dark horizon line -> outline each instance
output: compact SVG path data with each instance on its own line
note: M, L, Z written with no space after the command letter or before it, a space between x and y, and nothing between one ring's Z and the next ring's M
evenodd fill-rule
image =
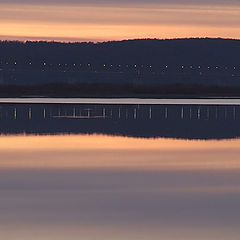
M24 132L8 133L0 133L0 136L17 136L15 137L21 136L25 133L25 136L71 136L69 135L78 136L95 136L114 137L129 138L142 140L140 139L155 140L159 139L174 140L182 140L199 141L203 142L218 141L218 142L232 140L240 140L239 136L230 137L216 138L217 137L209 138L201 138L195 137L197 138L189 137L175 137L155 136L148 137L146 136L138 136L123 134L118 133L114 134L106 133L100 133L96 132L92 133L82 133L66 132L62 132L48 133L44 132L42 133L34 132L30 132L22 131Z
M52 40L9 40L1 40L0 38L0 43L3 42L8 42L29 43L27 42L40 43L42 42L47 43L51 43L68 44L72 44L91 43L96 44L109 43L116 42L135 41L150 40L165 41L184 40L219 40L240 41L240 38L231 38L213 37L188 37L184 38L138 38L114 40L98 41L90 41L92 40L86 41L70 41Z

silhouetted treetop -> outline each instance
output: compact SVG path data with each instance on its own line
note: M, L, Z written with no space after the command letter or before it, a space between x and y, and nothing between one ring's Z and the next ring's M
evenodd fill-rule
M75 63L110 64L150 64L161 65L165 64L174 65L192 65L196 64L205 65L235 65L240 63L240 40L224 39L215 39L206 38L202 39L177 39L169 40L147 39L117 41L98 43L87 42L77 43L44 42L42 41L37 42L3 41L0 42L0 61L15 61L24 62L28 61L39 62L44 61L54 63L60 62L65 63Z

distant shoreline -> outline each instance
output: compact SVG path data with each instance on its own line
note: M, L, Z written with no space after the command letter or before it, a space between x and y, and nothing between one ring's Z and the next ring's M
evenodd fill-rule
M46 42L22 42L0 41L0 85L19 86L21 92L21 86L25 86L26 91L32 87L35 92L28 91L29 95L43 95L54 96L57 87L57 96L75 97L90 96L139 96L146 94L160 95L173 94L206 95L215 93L219 96L234 95L240 96L240 68L239 64L240 46L240 40L208 38L197 38L195 39L176 39L168 40L146 39L133 40L99 43L68 43ZM53 89L46 88L42 85L55 85ZM21 93L18 95L26 95Z
M240 98L236 99L236 98L218 98L186 99L152 99L130 98L0 98L0 105L5 103L10 104L103 104L110 105L108 104L131 105L129 104L136 105L240 105Z
M74 84L52 83L53 84L35 85L6 85L0 84L0 98L72 98L113 98L118 98L122 99L126 98L149 99L202 99L204 98L209 99L236 98L236 99L240 98L240 87L214 86L210 86L183 84L162 85L158 84L154 85L134 84L108 84L104 83L100 84Z

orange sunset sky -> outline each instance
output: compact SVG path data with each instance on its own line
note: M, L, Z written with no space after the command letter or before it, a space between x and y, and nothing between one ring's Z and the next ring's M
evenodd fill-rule
M31 0L0 0L0 40L46 40L69 41L103 41L142 38L163 38L204 37L240 38L240 5L239 1L205 0L199 1L195 0L150 0L146 1L140 0L98 0L72 0L68 1L58 0Z

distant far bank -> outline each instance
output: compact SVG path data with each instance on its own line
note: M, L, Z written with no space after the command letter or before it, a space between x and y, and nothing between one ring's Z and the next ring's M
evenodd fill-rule
M121 85L113 84L47 84L43 85L29 85L25 86L11 85L0 85L0 98L44 97L49 98L133 98L166 99L173 98L171 99L202 98L240 98L240 87L226 87L212 86L190 85L177 84L173 85L137 85L125 84Z
M0 98L0 104L90 104L99 105L97 104L104 105L208 105L215 106L213 105L226 106L240 106L240 98L236 99L234 98L228 99L224 98L220 99L211 98L191 99L154 99L144 98L146 99L138 98ZM63 118L67 118L71 119L74 116L62 116Z
M87 43L96 44L117 43L121 42L136 41L168 41L189 40L222 40L239 41L240 39L240 38L222 37L211 37L205 36L207 37L183 37L163 38L135 38L115 39L107 39L105 40L101 39L97 40L87 39L80 39L70 40L72 41L57 39L59 38L53 39L48 39L28 38L21 39L14 38L4 39L0 39L0 42L10 42L29 43L47 43L68 44L89 44Z
M145 97L149 98L182 97L213 97L218 96L229 97L238 97L240 93L240 40L211 38L175 39L170 40L144 39L95 43L90 42L74 43L44 42L16 42L0 41L0 97L27 96L72 97Z

